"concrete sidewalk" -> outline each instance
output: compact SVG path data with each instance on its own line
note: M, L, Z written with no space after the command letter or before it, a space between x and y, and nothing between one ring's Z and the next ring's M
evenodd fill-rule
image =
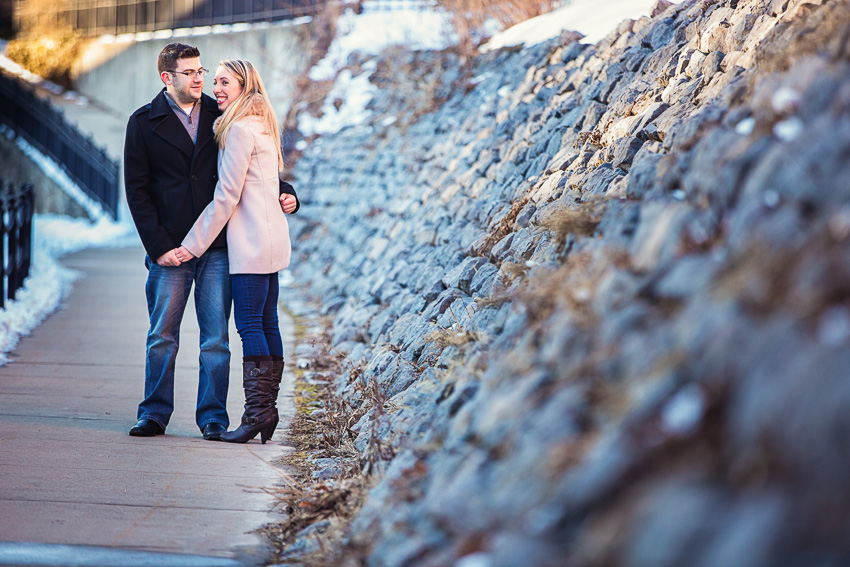
M165 436L138 438L127 436L143 393L144 359L147 312L144 297L145 272L142 248L89 250L65 258L62 263L83 273L63 306L20 343L12 355L13 362L0 368L0 541L98 546L128 550L220 557L221 561L198 559L198 565L255 564L267 555L264 539L250 532L280 518L272 509L276 500L256 487L273 487L281 482L280 471L272 464L289 450L279 441L293 411L291 373L286 371L280 397L281 423L274 439L262 446L257 439L244 445L202 440L194 419L198 361L198 329L191 301L183 323L176 379L176 409ZM244 399L241 388L241 345L231 324L231 384L228 408L232 424L238 424ZM0 542L0 564L113 565L105 559L80 564L84 550L76 548L66 562L16 562ZM126 553L116 564L172 565L189 564L174 557L144 562ZM280 314L287 359L291 360L293 322Z

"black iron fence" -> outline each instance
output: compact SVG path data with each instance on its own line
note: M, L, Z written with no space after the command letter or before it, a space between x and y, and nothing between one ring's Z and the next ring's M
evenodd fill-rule
M57 0L48 6L43 3L24 0L17 2L14 17L15 27L22 36L69 25L84 36L114 35L227 24L285 20L317 14L329 0L94 0Z
M24 184L15 186L0 179L0 308L4 308L6 299L13 300L18 289L22 287L29 274L32 255L32 221L34 210L34 196L32 184Z
M119 163L111 160L104 150L95 145L92 140L81 133L63 117L62 113L47 101L37 97L30 86L16 78L0 73L0 122L4 123L43 154L58 163L76 184L116 219L118 211Z

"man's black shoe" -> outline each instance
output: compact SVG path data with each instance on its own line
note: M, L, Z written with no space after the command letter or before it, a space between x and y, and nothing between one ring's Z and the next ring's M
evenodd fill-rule
M157 435L161 435L165 433L165 429L153 420L147 419L140 419L129 431L129 436L151 437Z
M222 424L215 422L210 422L203 426L202 430L203 438L206 440L220 440L221 435L226 432L226 428Z

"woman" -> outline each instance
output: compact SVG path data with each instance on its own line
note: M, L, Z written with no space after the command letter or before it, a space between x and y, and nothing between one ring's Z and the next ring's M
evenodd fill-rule
M279 421L276 402L283 370L283 351L277 316L278 272L288 266L291 252L287 221L279 203L279 176L283 169L278 124L259 74L249 61L227 59L220 64L215 75L213 92L222 115L214 124L215 139L219 147L219 177L213 201L207 206L177 250L178 259L182 262L202 255L226 225L229 263L232 284L235 322L243 346L243 386L246 398L245 411L238 429L222 434L221 441L244 443L259 434L263 444L271 437Z

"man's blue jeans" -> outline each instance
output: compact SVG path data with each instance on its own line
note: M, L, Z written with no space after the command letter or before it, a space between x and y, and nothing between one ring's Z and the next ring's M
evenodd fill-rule
M196 412L196 422L200 428L211 422L229 426L226 404L228 390L230 359L228 328L232 297L227 249L212 249L202 256L175 267L162 267L146 255L145 262L149 272L146 287L150 326L147 341L145 380L145 398L139 406L137 419L151 419L163 427L167 426L174 408L174 381L175 361L179 346L179 331L185 308L194 282L194 298L200 332L199 378Z
M232 274L235 325L242 341L243 356L272 355L282 356L283 352L277 312L277 304L279 293L278 273L271 274Z

